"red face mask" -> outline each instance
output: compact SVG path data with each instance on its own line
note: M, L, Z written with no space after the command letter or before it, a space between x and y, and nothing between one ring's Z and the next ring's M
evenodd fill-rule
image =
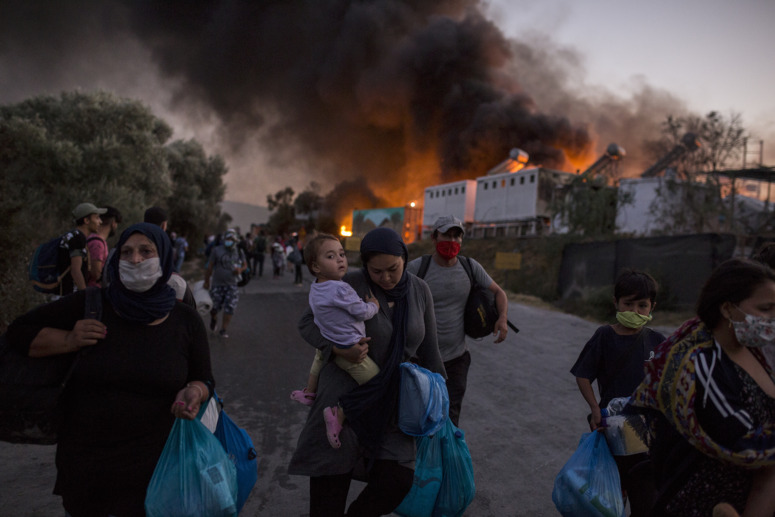
M438 241L436 244L436 250L440 256L446 260L450 260L458 255L461 246L459 242L453 241Z

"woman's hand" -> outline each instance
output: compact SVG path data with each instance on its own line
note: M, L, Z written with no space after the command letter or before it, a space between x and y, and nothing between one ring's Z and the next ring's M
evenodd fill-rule
M47 327L42 328L30 343L29 357L42 357L76 352L84 347L95 345L107 336L107 327L100 321L93 319L77 320L72 330L66 330Z
M201 403L208 398L209 394L206 386L200 382L196 381L190 383L185 387L179 391L171 408L172 414L177 418L182 418L190 420L195 419L199 412Z
M342 357L352 363L361 363L368 356L368 342L372 339L369 337L363 337L355 344L349 348L343 348L333 347L333 352L337 355Z
M107 333L107 327L101 321L94 319L83 319L76 322L72 331L68 332L65 339L68 350L78 350L86 346L92 346L97 344L100 340L105 338Z

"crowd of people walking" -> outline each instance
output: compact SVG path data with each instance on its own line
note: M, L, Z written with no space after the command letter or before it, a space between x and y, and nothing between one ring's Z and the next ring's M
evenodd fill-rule
M205 240L202 281L212 303L207 313L200 313L182 270L193 254L186 238L169 231L166 213L159 206L147 209L144 221L128 225L111 251L108 242L123 221L119 209L81 202L73 211L75 228L61 238L58 259L64 272L51 301L16 319L7 330L10 344L29 357L72 355L79 358L62 401L63 415L56 455L56 491L68 516L143 516L146 489L175 418L192 419L214 394L215 381L210 366L211 338L227 339L243 286L252 281L273 282L288 274L296 286L303 286L305 268L311 282L308 307L297 327L315 355L306 385L291 393L291 399L309 408L287 473L309 478L309 516L375 516L393 513L413 487L417 455L416 440L398 427L399 364L410 360L443 377L449 397L449 420L458 425L472 361L463 323L469 295L477 284L490 293L498 310L491 341L502 343L509 333L507 294L475 259L460 254L466 226L454 216L442 216L432 225L433 254L412 258L400 234L384 226L371 230L360 240L359 268L351 268L338 236L303 231L282 237L258 228L244 234L233 228ZM658 301L658 284L647 272L628 269L619 274L611 296L617 322L599 327L569 367L589 412L588 423L591 432L605 431L604 417L614 399L628 399L625 414L643 418L643 449L615 456L619 484L632 516L673 516L754 517L775 515L775 384L772 365L775 352L775 245L769 245L751 259L730 259L714 269L698 296L696 316L668 337L648 328ZM99 288L103 310L100 318L84 317L87 286ZM354 499L349 494L353 478L367 482ZM263 281L265 256L269 255L272 271Z

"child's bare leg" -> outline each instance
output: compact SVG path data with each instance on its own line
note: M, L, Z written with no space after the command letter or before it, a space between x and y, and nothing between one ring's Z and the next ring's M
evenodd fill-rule
M309 375L306 387L302 390L296 390L291 393L291 399L308 406L313 405L316 395L318 384L318 374L311 371Z
M309 393L315 393L317 392L318 384L318 376L311 373L310 373L306 387L305 391Z
M747 499L745 510L741 517L772 517L775 513L775 466L760 468L754 471L752 488Z

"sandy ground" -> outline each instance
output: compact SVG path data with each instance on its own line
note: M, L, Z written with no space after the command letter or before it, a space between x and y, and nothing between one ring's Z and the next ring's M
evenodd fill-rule
M470 342L472 365L460 422L473 458L477 493L465 516L558 516L550 497L555 476L574 450L582 433L588 430L585 417L588 410L569 371L584 343L593 333L597 324L563 313L511 301L509 319L521 329L518 335L511 334L504 343L494 344L491 338ZM225 391L220 394L233 403L229 414L250 432L259 450L259 480L241 515L308 516L307 478L286 475L286 466L305 416L304 408L289 407L286 394L304 381L311 353L294 333L298 312L287 308L305 305L306 289L292 286L292 278L286 277L273 283L263 279L250 283L244 292L228 346L215 340L211 345L216 376ZM60 500L51 494L55 472L53 461L54 447L29 446L0 443L0 516L62 516ZM267 354L256 350L256 321L247 314L262 314L294 344ZM254 383L267 376L267 387L256 389ZM658 330L668 334L674 327L655 326ZM655 324L659 324L659 313L655 313ZM264 403L262 396L273 401ZM353 495L359 485L354 483Z

